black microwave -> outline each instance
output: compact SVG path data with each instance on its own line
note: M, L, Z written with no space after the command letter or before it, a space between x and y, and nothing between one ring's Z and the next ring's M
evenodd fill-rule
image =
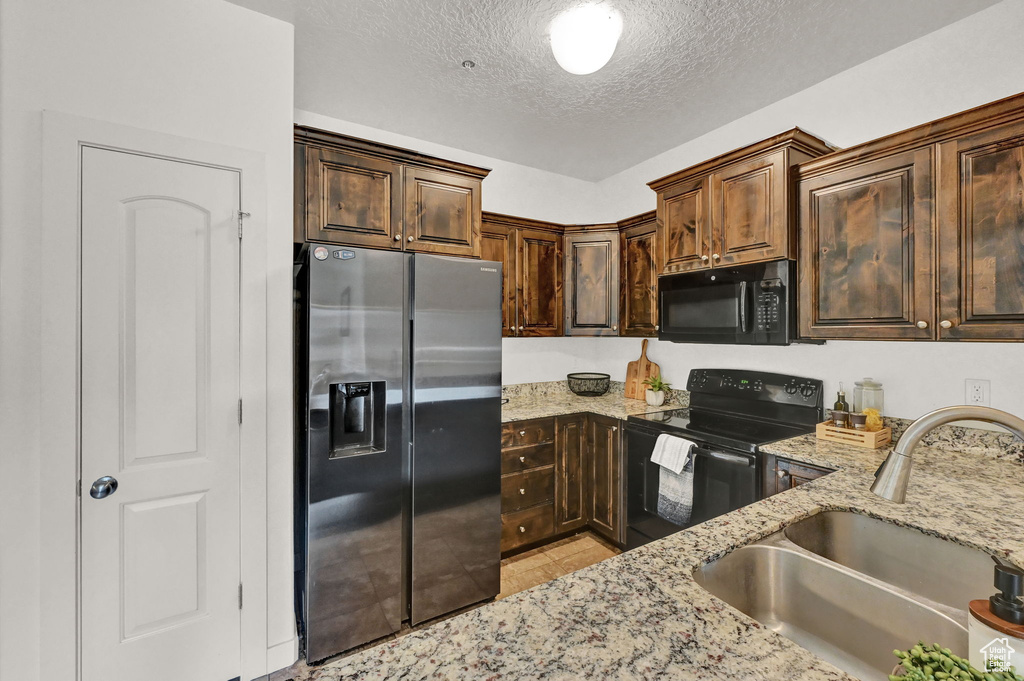
M788 345L796 338L795 299L795 262L787 260L769 262L725 267L663 276L659 278L659 339L676 342L759 345Z

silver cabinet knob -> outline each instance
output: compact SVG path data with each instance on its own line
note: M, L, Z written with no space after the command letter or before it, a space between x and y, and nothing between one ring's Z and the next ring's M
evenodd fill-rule
M519 433L521 437L524 436L525 436L526 432L525 430L521 430Z
M103 499L113 494L118 489L118 482L113 476L104 476L97 479L92 485L90 489L90 496L95 499Z
M953 324L950 320L942 320L940 323L940 327L946 329L952 328Z
M778 470L777 469L776 474L778 478L782 478L786 477L787 473L785 470Z
M712 259L717 262L718 261L721 259L719 253L718 255L717 253L712 255Z
M655 325L654 329L657 331L658 330L660 330L660 325Z
M526 457L524 456L520 456L519 459L521 463L525 463L526 459Z
M519 326L519 331L523 331L524 330L524 326Z
M526 532L526 528L523 526L519 526L518 530L519 528L520 533L524 533Z
M520 488L519 491L519 492L521 495L525 495L526 491L524 488Z
M917 322L916 326L921 329L925 329L928 328L928 324L926 321L922 320Z
M394 236L394 240L397 241L401 241L402 236L397 234Z
M618 327L617 325L613 325L612 328L613 331L617 331Z
M709 259L707 255L702 255L701 257L701 261L705 263L708 262Z
M617 426L613 426L611 429L612 432L617 432L618 428Z
M414 241L414 237L413 236L409 236L407 239L408 242L412 242Z

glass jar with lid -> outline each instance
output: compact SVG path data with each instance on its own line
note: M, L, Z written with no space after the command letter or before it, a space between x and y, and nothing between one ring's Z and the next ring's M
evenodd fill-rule
M881 383L869 377L867 377L860 381L855 382L854 399L854 410L859 413L870 408L878 410L880 415L884 413L884 392Z

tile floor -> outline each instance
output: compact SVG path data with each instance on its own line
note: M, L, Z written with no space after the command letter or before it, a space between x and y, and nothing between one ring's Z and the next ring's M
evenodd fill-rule
M502 560L501 565L501 591L496 598L500 599L544 583L606 559L621 552L588 531Z
M621 553L613 546L589 531L501 560L501 591L495 599L501 599L526 590L601 561ZM317 678L318 666L310 666L300 661L291 667L269 675L269 681L311 681ZM332 662L364 649L375 646L473 609L480 606L475 605L411 628L406 626L400 632L357 648L327 661Z

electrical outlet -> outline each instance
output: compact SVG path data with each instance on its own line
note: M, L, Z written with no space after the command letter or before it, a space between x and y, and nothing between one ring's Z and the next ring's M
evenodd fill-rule
M990 395L991 385L989 380L981 379L965 379L965 402L969 405L979 405L988 406L990 403Z

